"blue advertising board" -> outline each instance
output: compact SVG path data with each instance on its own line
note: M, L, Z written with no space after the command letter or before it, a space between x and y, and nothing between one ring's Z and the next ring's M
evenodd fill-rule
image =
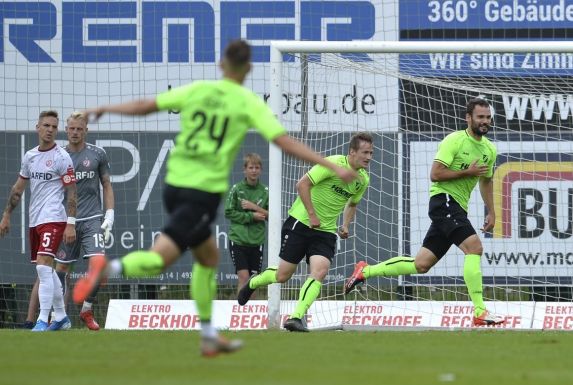
M570 40L573 36L573 0L489 0L485 1L469 0L404 0L399 3L399 24L401 40L476 40L484 41L530 40ZM430 76L456 76L517 77L573 75L573 54L547 54L535 53L532 49L531 53L522 54L504 53L441 53L418 55L402 55L400 63L402 70L413 75Z

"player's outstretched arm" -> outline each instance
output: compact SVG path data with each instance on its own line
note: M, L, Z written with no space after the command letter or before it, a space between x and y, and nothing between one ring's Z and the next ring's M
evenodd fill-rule
M104 113L108 113L132 115L146 115L153 112L157 112L158 110L157 104L155 99L141 99L139 100L135 100L119 104L103 106L83 111L87 116L90 122L97 121Z
M319 164L332 170L345 182L348 183L352 181L358 177L358 174L353 170L341 167L325 159L311 149L303 143L285 134L276 138L273 142L285 152L298 158L314 164Z
M2 219L0 222L0 237L4 237L9 231L10 225L10 219L12 211L17 207L20 202L23 193L25 189L27 184L27 180L21 177L18 177L10 192L10 197L9 195L8 201L3 213Z

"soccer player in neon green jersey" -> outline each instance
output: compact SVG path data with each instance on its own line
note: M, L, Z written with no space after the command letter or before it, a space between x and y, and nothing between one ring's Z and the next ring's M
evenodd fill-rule
M321 285L329 269L335 253L337 234L344 239L349 235L349 225L355 215L356 207L369 184L369 177L366 171L373 154L373 143L371 135L367 133L357 133L350 139L348 155L335 155L327 158L343 167L356 170L361 177L352 183L344 182L330 170L317 164L297 182L298 196L289 211L289 216L283 225L279 267L268 267L262 274L252 276L240 290L238 296L238 303L242 305L246 304L255 290L260 287L279 282L286 282L294 273L298 264L305 258L310 267L310 276L301 287L298 301L294 311L283 325L286 330L298 332L308 332L301 319L320 293ZM337 219L343 212L343 223L337 230Z
M111 274L122 274L126 277L139 277L159 274L176 261L186 249L190 248L194 256L191 290L201 322L201 353L205 356L214 356L220 353L237 351L243 344L238 340L230 341L220 336L211 323L212 302L216 293L216 268L218 264L219 254L210 226L215 217L221 197L228 189L228 177L238 150L249 128L255 127L263 137L279 146L282 150L303 160L319 164L332 170L342 179L350 182L358 176L355 172L323 158L302 143L290 137L261 98L242 86L244 80L251 68L250 47L246 42L239 40L230 43L226 48L220 65L224 79L217 81L200 81L160 94L154 99L137 100L116 105L105 106L85 111L88 115L98 118L104 113L113 113L133 115L144 115L163 110L180 110L181 131L176 138L174 148L169 155L163 200L170 217L168 222L150 250L134 252L107 264L104 258L91 258L87 276L77 282L74 292L74 302L81 303L103 278Z
M474 309L473 326L501 324L506 320L487 311L484 304L482 290L482 277L480 260L483 249L481 241L467 216L469 198L478 181L481 195L487 209L487 213L481 232L490 232L495 226L495 214L493 202L493 171L497 153L495 146L485 137L490 128L492 116L488 102L480 98L470 99L466 107L466 119L468 126L465 130L452 133L446 136L440 144L431 169L430 176L432 183L430 190L429 216L432 221L421 248L415 258L399 256L373 266L368 265L362 261L357 263L352 275L345 284L345 294L349 293L355 285L363 282L368 278L380 276L388 277L409 274L425 273L441 259L454 243L465 253L465 258L463 275Z

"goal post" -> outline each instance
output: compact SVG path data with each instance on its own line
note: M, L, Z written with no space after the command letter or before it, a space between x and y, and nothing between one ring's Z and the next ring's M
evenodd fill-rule
M573 41L350 41L344 42L272 41L270 54L270 106L290 132L296 135L302 119L308 119L309 145L324 155L345 154L348 136L354 131L365 130L379 135L382 139L375 143L376 172L381 169L359 207L368 223L353 222L359 233L342 243L332 267L336 273L323 287L323 292L314 305L314 316L340 310L333 302L366 300L373 303L384 300L445 301L468 300L463 281L463 256L454 256L453 247L435 267L437 274L417 275L401 280L384 278L368 280L366 287L345 298L339 295L344 279L357 261L362 259L371 264L399 255L415 255L428 226L427 209L429 178L427 167L431 164L438 143L447 133L463 128L465 103L471 97L482 96L492 104L494 122L489 138L499 145L494 188L497 223L493 235L485 237L482 262L485 301L518 302L531 309L535 301L569 301L571 293L561 288L571 284L573 258L571 254L572 190L566 187L571 172L573 145L571 130L573 118L573 89L569 84L573 78ZM389 95L383 104L396 118L378 117L378 129L357 114L349 121L338 120L337 110L332 110L327 119L285 113L285 102L302 87L298 59L285 60L286 54L315 56L311 61L306 87L319 89L326 94L331 87L357 85L353 77L364 77L363 84L376 88L371 79L382 80ZM296 195L293 184L310 167L283 156L279 149L272 144L269 149L270 188L268 266L278 266L281 239L280 231L287 210ZM298 293L295 283L273 284L269 289L269 328L279 328L285 315L284 299L295 301ZM484 216L484 207L476 187L470 203L469 217L477 231ZM391 234L376 233L377 220L384 221ZM391 158L395 163L392 182L388 179L386 163ZM435 68L429 66L430 58L451 61ZM458 68L456 61L473 61L466 69ZM389 193L379 185L380 181L393 187ZM384 212L391 218L377 218L372 214ZM364 255L365 251L379 250L379 255ZM325 125L347 133L342 137ZM375 239L389 237L390 246ZM303 267L294 275L305 275ZM453 54L449 58L432 54Z

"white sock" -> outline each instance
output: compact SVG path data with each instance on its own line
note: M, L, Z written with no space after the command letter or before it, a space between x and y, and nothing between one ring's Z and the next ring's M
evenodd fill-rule
M40 311L38 319L43 321L47 323L48 321L49 314L52 308L53 300L54 282L52 276L53 270L50 266L42 265L37 265L36 268L39 279L39 284L38 293L40 305Z
M88 311L92 309L92 303L85 301L84 302L82 306L81 312L83 312Z
M107 271L109 276L118 276L122 274L123 272L123 267L121 263L121 259L117 257L117 259L112 260L109 262L107 267L108 271Z
M218 334L217 329L212 326L211 322L201 322L201 336L204 338L217 338Z
M54 287L53 290L53 301L54 315L55 321L60 321L66 317L65 305L64 301L63 290L60 279L54 269L52 274Z

